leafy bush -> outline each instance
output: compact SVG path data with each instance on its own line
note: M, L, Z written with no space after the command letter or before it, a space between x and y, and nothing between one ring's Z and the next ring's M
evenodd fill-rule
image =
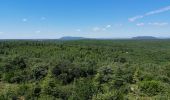
M124 97L122 93L118 91L110 91L112 92L102 93L104 94L100 93L98 94L93 96L92 100L124 100Z
M39 80L43 78L47 75L48 71L48 67L45 65L35 65L32 70L32 73L31 77L35 80Z
M70 99L75 100L88 100L92 99L92 97L95 93L96 95L97 89L93 83L93 82L88 79L81 78L77 80L76 79L74 85L73 94L70 98Z
M70 89L71 91L70 87L68 88L64 88L58 84L55 83L58 83L54 80L49 80L45 85L43 90L45 93L46 94L56 98L61 98L59 99L67 100L69 96L70 95L71 95Z
M81 77L87 77L87 75L88 71L86 69L78 67L71 63L72 62L66 61L65 60L61 62L52 69L52 72L53 76L59 79L64 83L62 84L68 84L74 81L75 78L77 78L77 79Z
M156 95L160 93L163 93L164 88L162 84L160 83L162 82L151 80L153 81L145 81L141 82L139 86L140 90L141 91L146 94L150 96L152 96Z
M113 69L111 67L107 66L105 67L103 67L99 68L98 73L98 75L96 76L97 82L98 80L100 84L108 82L113 79Z

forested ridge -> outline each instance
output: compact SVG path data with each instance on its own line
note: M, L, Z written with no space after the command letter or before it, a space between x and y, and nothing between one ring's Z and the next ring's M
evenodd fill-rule
M46 40L0 40L0 100L170 100L170 40L82 40L68 41Z

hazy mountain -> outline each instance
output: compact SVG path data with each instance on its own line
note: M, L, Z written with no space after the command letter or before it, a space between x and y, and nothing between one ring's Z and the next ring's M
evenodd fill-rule
M133 39L159 39L157 37L149 36L138 36L136 37L131 38Z
M116 38L84 38L84 37L72 37L72 36L65 36L65 37L62 37L59 40L82 40L82 39L98 39L98 40L112 40L112 39L116 39ZM133 37L131 39L137 39L137 40L145 40L146 39L146 40L150 40L150 39L152 40L152 39L160 39L156 37L153 37L153 36L136 36L136 37ZM128 38L124 38L124 39L128 39ZM130 39L130 38L129 39Z
M85 39L87 38L81 37L77 37L65 36L66 37L61 37L60 40L80 40Z

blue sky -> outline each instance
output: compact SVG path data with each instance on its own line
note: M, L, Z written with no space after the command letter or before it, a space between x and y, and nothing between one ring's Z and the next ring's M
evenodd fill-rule
M59 38L65 36L75 36L93 38L126 38L136 36L149 36L166 37L170 37L170 0L0 0L0 39L52 39Z

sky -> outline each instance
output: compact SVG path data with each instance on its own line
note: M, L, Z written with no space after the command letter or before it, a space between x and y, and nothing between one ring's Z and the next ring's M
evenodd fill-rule
M64 36L86 37L89 38L128 38L138 36L145 36L166 37L170 37L170 0L0 0L0 39L57 39Z

